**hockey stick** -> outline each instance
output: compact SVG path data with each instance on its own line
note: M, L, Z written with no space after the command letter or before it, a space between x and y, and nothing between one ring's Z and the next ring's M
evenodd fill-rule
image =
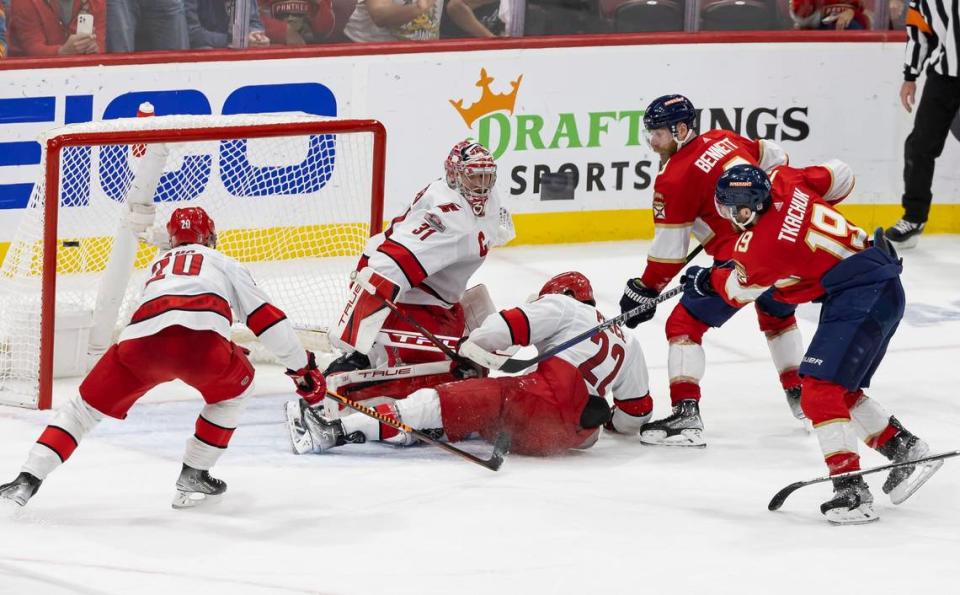
M510 435L505 432L499 433L494 442L494 449L489 459L483 459L458 448L448 443L434 439L425 433L415 429L408 425L384 415L373 409L340 395L333 391L327 390L325 395L350 408L375 419L384 424L406 433L411 434L422 441L440 448L488 469L492 471L497 471L503 463L505 454L509 451L510 443Z
M609 319L590 329L532 358L526 359L519 359L513 358L507 359L496 369L508 373L516 373L534 365L582 341L590 338L612 326L621 324L627 320L649 309L649 304L643 304L613 318ZM682 286L677 286L660 294L652 303L658 304L684 292ZM685 265L693 260L703 249L702 243L694 249L685 259ZM492 358L497 357L490 353Z
M909 465L914 465L922 463L960 456L960 450L920 458L913 461L907 461L899 463L893 463L859 471L855 471L803 481L793 483L785 487L775 494L768 505L768 510L775 511L781 508L787 498L794 492L800 488L841 478L861 476Z

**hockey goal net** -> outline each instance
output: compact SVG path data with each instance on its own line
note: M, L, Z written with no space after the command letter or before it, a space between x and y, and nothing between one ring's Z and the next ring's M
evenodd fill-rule
M367 239L381 228L386 131L374 120L342 120L305 116L169 116L118 120L66 126L42 138L44 176L36 186L0 268L0 403L43 408L51 407L53 377L84 375L129 319L157 247L142 241L144 205L155 205L152 227L163 229L173 209L183 206L202 206L216 222L219 250L245 263L278 307L308 335L320 336L345 301L349 276Z

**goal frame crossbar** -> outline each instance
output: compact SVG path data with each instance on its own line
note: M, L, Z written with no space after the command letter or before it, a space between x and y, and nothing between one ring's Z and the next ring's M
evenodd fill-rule
M67 148L106 145L132 145L162 142L171 143L252 139L317 134L368 133L373 134L370 234L374 235L381 230L383 222L383 201L385 184L386 130L380 121L369 119L334 119L269 123L240 126L234 125L161 130L155 129L91 132L66 132L50 137L45 144L46 159L45 168L44 225L43 229L39 376L37 409L49 409L52 405L54 355L53 351L56 307L56 275L58 252L58 220L61 183L60 172L62 151Z

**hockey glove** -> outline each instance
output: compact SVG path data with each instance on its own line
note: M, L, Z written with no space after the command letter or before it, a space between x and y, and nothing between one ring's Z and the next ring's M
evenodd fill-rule
M326 382L316 363L314 354L307 350L307 365L296 371L287 368L286 373L293 381L296 386L296 393L300 396L310 405L315 405L322 401L326 393Z
M709 297L718 295L711 285L711 269L698 266L690 266L681 278L680 282L684 290L684 294L693 297Z
M644 310L625 321L626 326L632 329L637 327L641 323L651 320L655 314L657 305L655 299L658 296L659 292L643 285L638 278L633 278L628 281L619 303L622 313L629 311L644 305Z

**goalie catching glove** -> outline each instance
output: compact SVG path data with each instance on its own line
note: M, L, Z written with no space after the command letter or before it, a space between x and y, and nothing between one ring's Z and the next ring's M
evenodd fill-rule
M324 377L317 365L314 354L307 350L307 364L298 370L287 369L286 373L293 381L296 387L296 393L300 396L310 405L315 405L323 400L326 393L326 382Z

